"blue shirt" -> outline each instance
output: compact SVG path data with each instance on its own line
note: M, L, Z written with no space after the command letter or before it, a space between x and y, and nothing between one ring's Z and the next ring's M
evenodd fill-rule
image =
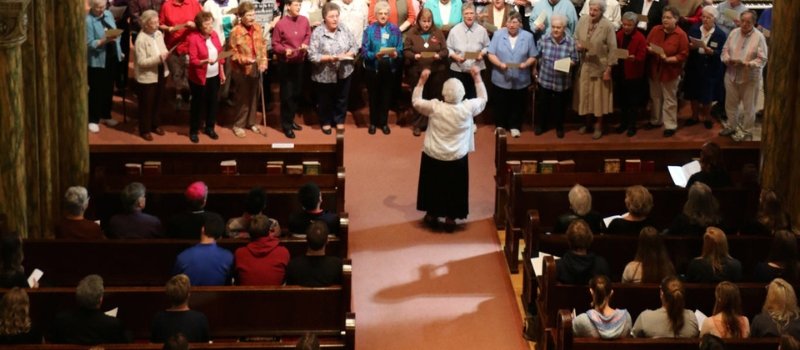
M766 29L771 31L772 29L772 21L771 17L772 13L772 8L768 8L762 12L758 19L758 25Z
M746 6L740 3L738 7L732 7L728 1L723 1L717 5L718 15L716 19L717 28L720 28L727 36L731 31L737 27L734 21L724 14L728 10L733 10L738 13L737 20L745 10L749 9Z
M364 67L377 72L378 68L378 60L376 56L381 48L390 47L394 47L398 55L397 58L390 58L390 56L384 56L380 59L389 60L393 72L397 70L401 61L403 49L403 41L402 34L397 26L389 22L383 27L377 21L369 25L364 31L362 39L361 55L364 59Z
M567 17L567 21L566 36L572 36L573 34L578 20L575 8L571 1L565 0L559 0L558 4L552 5L550 4L549 0L540 0L535 5L532 10L531 14L529 18L531 30L535 30L534 22L538 18L539 14L544 12L546 15L544 22L544 34L549 34L551 29L550 20L554 13L561 14Z
M507 28L502 28L495 32L488 49L488 53L495 55L502 63L522 63L532 57L536 57L539 53L533 39L533 35L529 32L519 29L516 38L516 42L513 48L511 46L510 36ZM504 71L495 67L492 71L491 80L494 85L504 89L511 89L516 90L525 88L531 84L531 68L527 67L523 69L510 68Z
M105 68L106 60L106 45L98 46L99 40L105 36L105 32L106 26L116 29L115 21L111 12L107 9L101 17L94 16L91 12L86 15L86 39L88 66L96 68ZM113 41L117 55L117 59L121 62L123 57L119 37Z
M190 279L192 286L216 286L229 284L234 258L232 253L226 249L218 247L216 243L198 244L185 250L178 255L175 265L173 269L173 274L186 274Z

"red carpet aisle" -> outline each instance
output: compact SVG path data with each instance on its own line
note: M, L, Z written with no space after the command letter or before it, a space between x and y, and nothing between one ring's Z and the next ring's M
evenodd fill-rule
M368 135L365 128L356 129L350 124L346 133L347 205L351 220L351 255L354 267L354 305L357 316L357 349L528 349L521 336L521 320L492 219L493 201L493 170L494 144L493 127L482 126L476 136L477 152L470 155L470 221L454 234L434 233L424 229L418 224L423 214L415 210L418 169L423 137L413 138L409 129L393 128L391 135Z

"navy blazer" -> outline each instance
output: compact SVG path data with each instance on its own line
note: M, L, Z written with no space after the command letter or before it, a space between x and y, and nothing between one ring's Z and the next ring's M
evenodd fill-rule
M707 46L715 51L712 55L700 54L696 48L690 50L686 66L686 75L692 74L703 78L703 80L721 83L714 89L719 90L723 77L725 71L725 67L721 60L722 49L727 39L727 36L717 25L707 44ZM688 37L700 39L702 35L700 27L703 23L698 23L691 28L688 33ZM717 98L720 91L715 91Z

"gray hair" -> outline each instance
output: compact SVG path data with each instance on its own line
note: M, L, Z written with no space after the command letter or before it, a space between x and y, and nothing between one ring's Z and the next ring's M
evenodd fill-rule
M719 14L718 10L715 6L711 5L708 5L703 7L702 12L710 15L715 18L717 18Z
M634 24L638 23L638 14L634 12L630 11L628 11L624 13L622 17L622 21L629 21L634 23Z
M106 0L90 0L90 7L92 7L102 5L107 5L108 3L108 1Z
M462 6L462 14L469 9L471 9L474 13L476 10L474 3L471 1L466 1L468 2L464 2Z
M592 203L592 198L590 193L588 189L578 184L574 185L568 193L568 199L571 207L576 214L580 216L584 216L591 211Z
M387 1L383 0L380 0L376 2L374 9L374 15L377 15L381 11L385 10L391 13L391 8Z
M607 4L605 0L590 0L588 4L588 6L597 6L599 7L601 12L601 16L605 13Z
M126 186L123 190L121 194L121 200L123 208L129 211L132 211L136 209L139 199L145 197L146 193L146 188L142 183L136 182L132 182Z
M550 18L550 22L551 26L556 22L561 22L562 25L567 26L568 20L566 16L562 14L558 13L553 13Z
M158 19L159 17L159 13L154 10L146 10L140 15L139 22L140 26L143 27L151 20L154 18Z
M64 209L71 215L82 215L88 206L88 202L89 198L87 189L81 186L73 186L68 188L64 196Z
M443 99L448 103L452 104L456 104L460 103L463 99L465 94L465 90L463 85L459 79L453 78L449 78L443 85L442 91Z
M80 281L76 289L76 300L79 306L89 309L98 309L102 300L104 292L103 280L101 276L94 274L85 277Z

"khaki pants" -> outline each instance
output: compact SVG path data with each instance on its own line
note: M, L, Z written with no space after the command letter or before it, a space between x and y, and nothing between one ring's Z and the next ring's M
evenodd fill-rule
M760 83L760 79L745 81L747 82L735 82L733 79L726 75L724 79L724 83L726 92L725 109L728 119L727 127L749 133L751 133L755 123L755 108L756 94ZM739 113L739 106L741 102L743 112Z
M650 123L654 125L663 125L665 130L673 130L677 129L677 91L680 78L665 82L657 80L651 78L649 82L649 87L652 104L652 113Z

